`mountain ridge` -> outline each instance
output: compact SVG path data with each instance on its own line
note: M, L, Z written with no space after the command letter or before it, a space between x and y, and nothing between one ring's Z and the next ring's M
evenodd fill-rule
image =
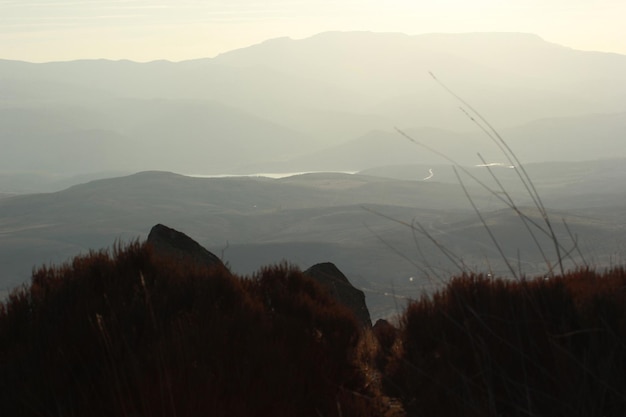
M297 40L270 41L203 60L174 62L85 61L32 64L0 60L0 92L0 117L13 123L3 123L0 140L7 151L0 155L0 164L17 171L9 150L26 162L21 171L35 171L40 164L50 171L77 173L93 166L93 171L133 171L155 169L192 172L200 174L255 172L257 166L276 164L346 143L373 131L390 131L396 126L405 129L433 128L480 134L480 129L458 110L459 102L432 79L430 71L501 130L540 119L626 112L626 56L578 51L554 45L532 35L496 33L409 35L356 32L332 32ZM126 157L116 165L110 158L98 165L93 157L83 165L58 157L64 152L70 154L74 142L62 140L73 135L80 141L81 132L99 131L108 131L112 152ZM32 131L27 118L10 118L17 109L27 114L55 116L47 125L61 136ZM553 143L569 143L569 154L589 140L575 131L553 138ZM36 164L21 156L42 145L60 148L53 158L42 151ZM612 147L609 156L621 150Z

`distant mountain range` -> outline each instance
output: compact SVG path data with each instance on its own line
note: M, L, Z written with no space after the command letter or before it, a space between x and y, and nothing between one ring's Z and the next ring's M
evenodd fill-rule
M68 176L106 171L131 172L157 170L204 174L286 170L365 169L381 165L442 162L436 156L410 149L394 131L397 126L469 164L478 148L491 148L479 128L457 108L462 105L429 75L429 71L467 101L509 138L526 162L626 157L621 142L626 110L626 55L578 51L543 41L538 36L512 33L487 33L408 36L394 33L328 32L302 40L276 39L207 59L180 62L80 61L37 64L0 60L0 166L3 173L28 172Z
M373 318L393 313L396 303L391 295L395 291L403 297L416 297L437 282L435 272L448 276L457 270L427 236L418 231L414 234L408 224L421 225L436 241L461 258L467 267L507 274L501 258L453 174L450 166L434 166L432 179L424 181L419 178L425 166L414 166L379 168L372 175L328 174L308 174L279 179L257 178L193 178L165 172L148 172L85 183L59 192L0 198L0 289L9 289L25 281L34 266L62 262L81 252L107 247L117 240L144 239L151 225L161 221L193 234L201 244L224 260L238 273L252 273L262 266L283 261L306 268L319 262L333 262L365 293ZM559 237L570 250L572 237L561 223L566 220L586 261L597 267L616 262L623 245L626 197L624 160L558 164L531 164L526 167L551 214ZM546 266L530 236L513 211L500 203L496 197L465 177L468 191L513 263L532 275L545 270ZM538 222L543 222L511 169L501 168L495 172L524 211ZM484 168L467 168L496 189ZM551 240L539 233L540 241L552 260L554 256ZM579 266L582 261L577 251L573 255ZM568 260L567 266L577 265Z

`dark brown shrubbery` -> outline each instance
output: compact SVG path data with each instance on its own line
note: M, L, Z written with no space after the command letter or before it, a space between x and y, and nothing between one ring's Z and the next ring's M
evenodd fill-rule
M387 367L387 388L401 398L409 415L440 416L626 416L626 272L622 269L614 269L604 273L582 270L554 278L514 281L487 278L479 275L468 275L453 279L442 291L410 304L401 319L403 350Z
M283 266L268 268L248 280L236 277L224 268L202 269L184 263L155 258L147 246L136 243L123 248L117 246L111 255L99 252L76 258L66 266L42 268L34 273L31 286L14 292L0 308L0 415L7 416L332 416L380 415L381 402L366 386L366 377L356 359L361 330L350 312L335 302L319 285L296 270Z
M626 416L626 271L617 268L604 273L582 270L549 279L510 281L469 274L454 279L440 292L411 303L401 317L399 329L381 321L372 331L361 329L351 312L335 302L320 285L288 266L267 267L251 278L238 278L222 267L200 268L184 262L156 258L148 246L136 243L107 252L95 252L60 267L43 267L34 273L31 286L15 291L0 307L0 415L5 416L387 416L408 414L418 416Z

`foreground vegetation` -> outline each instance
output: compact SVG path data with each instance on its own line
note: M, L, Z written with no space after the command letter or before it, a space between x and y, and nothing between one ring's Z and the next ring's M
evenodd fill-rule
M582 270L547 279L508 281L468 275L453 279L443 291L410 304L401 319L403 353L394 357L386 369L388 392L401 397L410 415L449 416L626 416L626 272L622 269L614 269L603 273Z
M408 304L395 326L385 323L363 330L348 309L334 301L317 283L290 266L267 267L251 277L238 277L222 267L200 268L190 263L156 257L148 245L135 243L106 252L94 252L59 267L44 267L34 272L31 285L15 291L0 307L0 416L373 416L390 415L441 416L626 416L626 272L621 268L599 273L586 269L554 277L511 281L470 274L454 278L441 291Z
M224 268L202 269L188 263L155 258L147 245L134 244L115 249L112 256L102 252L76 258L72 263L58 268L43 268L34 273L30 288L14 292L0 311L0 414L4 416L251 416L255 415L294 416L380 415L379 399L368 391L366 377L356 363L360 329L350 311L336 303L314 282L295 270L284 267L266 268L250 279L239 279Z

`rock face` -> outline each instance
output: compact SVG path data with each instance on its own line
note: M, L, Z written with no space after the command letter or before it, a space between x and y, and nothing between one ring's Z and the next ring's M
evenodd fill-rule
M218 257L204 248L194 240L185 234L161 224L157 224L150 231L147 241L158 255L172 257L177 260L197 263L200 266L212 267L219 266L224 267L224 265Z
M148 236L147 241L158 256L167 256L183 262L192 262L205 267L225 267L221 260L215 255L203 247L194 240L185 234L161 224L157 224L151 230ZM353 286L342 272L333 263L318 263L307 270L303 273L314 279L327 288L335 299L352 310L359 321L365 327L371 327L371 318L365 302L365 296L363 292Z
M319 263L309 268L304 273L317 281L330 290L334 298L351 309L355 314L360 323L365 327L371 327L371 318L365 302L365 296L363 292L352 285L344 274L332 263Z

